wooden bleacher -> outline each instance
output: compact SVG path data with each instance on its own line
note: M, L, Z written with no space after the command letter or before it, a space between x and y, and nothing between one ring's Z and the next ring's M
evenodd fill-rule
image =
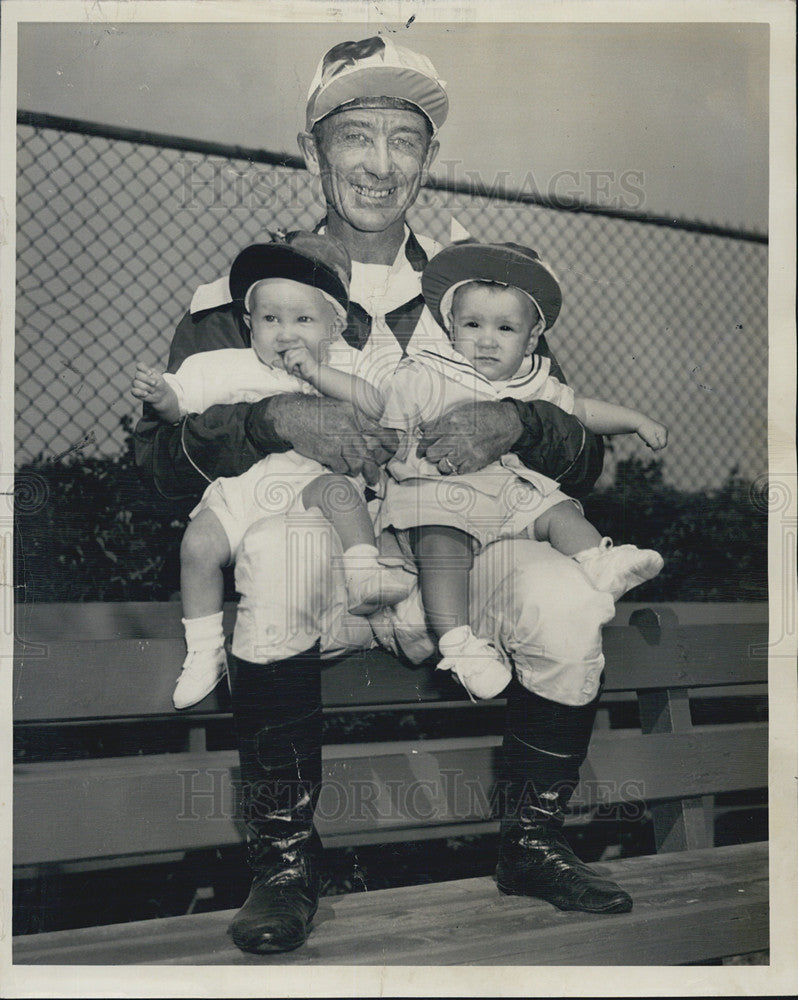
M205 913L109 926L17 936L12 944L18 964L387 964L564 964L686 964L765 950L768 946L767 842L714 846L715 795L767 787L767 725L762 720L693 725L691 708L700 700L763 699L767 674L767 615L765 605L622 605L603 635L607 663L603 725L597 726L573 805L577 814L620 802L647 809L653 821L658 854L599 863L598 867L630 890L636 904L630 914L608 917L561 912L541 901L503 897L489 877L323 898L307 945L288 956L244 956L225 934L232 912ZM237 814L235 749L213 749L215 727L229 717L229 699L223 686L200 705L179 715L171 707L171 690L183 656L179 604L87 604L19 607L14 684L15 725L23 735L69 734L89 725L111 734L134 726L143 752L89 758L21 760L14 769L14 861L16 874L28 877L77 864L110 864L241 843L244 828ZM497 831L490 801L501 738L496 734L334 744L324 748L325 784L317 822L326 848ZM323 673L325 711L332 714L443 709L463 720L463 732L486 705L474 705L428 668L411 668L380 652L335 661ZM636 704L639 725L611 728L608 716L618 704ZM147 736L167 725L168 748ZM589 933L612 922L611 950L605 933Z

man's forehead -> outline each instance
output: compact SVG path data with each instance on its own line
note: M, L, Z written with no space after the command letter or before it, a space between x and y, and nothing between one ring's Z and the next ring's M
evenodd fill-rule
M402 130L413 131L424 137L430 133L427 120L421 111L375 103L360 104L356 107L338 109L322 121L325 125L333 130L358 124L370 129L387 132Z

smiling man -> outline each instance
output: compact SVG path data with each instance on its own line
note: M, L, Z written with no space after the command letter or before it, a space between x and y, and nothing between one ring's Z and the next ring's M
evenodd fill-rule
M419 662L433 652L417 592L401 607L367 619L347 615L337 542L313 510L296 509L258 521L245 536L235 569L240 596L229 671L244 790L249 862L255 874L249 898L232 923L233 938L241 949L257 952L286 951L305 942L318 901L321 846L312 821L321 781L320 658L381 643ZM492 596L470 610L474 632L502 646L512 658L516 676L508 679L499 882L502 892L542 897L560 908L621 913L632 906L630 896L580 863L562 836L563 811L577 782L595 717L602 669L601 628L613 615L612 598L591 588L576 565L543 543L511 540L488 546L474 560L472 593ZM387 376L401 359L445 339L421 298L421 272L439 245L411 231L405 220L438 150L437 134L449 111L445 87L427 58L380 37L338 44L324 56L308 94L306 127L298 138L309 171L320 178L328 212L318 227L342 240L352 259L351 299L345 340ZM395 437L340 403L325 398L278 396L252 403L213 407L173 425L158 424L147 412L136 432L138 461L163 497L192 501L214 478L243 473L264 455L291 448L339 472L364 473L371 482L397 443ZM601 444L575 419L549 403L502 400L455 408L426 429L419 450L443 472L472 472L510 452L576 494L590 489L601 468ZM249 345L247 325L223 281L199 289L173 340L168 368L173 371L186 356L207 349ZM548 352L543 336L537 351Z

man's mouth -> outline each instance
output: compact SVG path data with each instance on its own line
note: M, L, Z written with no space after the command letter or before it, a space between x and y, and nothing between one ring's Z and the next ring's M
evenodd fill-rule
M374 188L356 184L351 184L354 191L361 197L379 201L387 201L394 195L397 189L396 186L384 189Z

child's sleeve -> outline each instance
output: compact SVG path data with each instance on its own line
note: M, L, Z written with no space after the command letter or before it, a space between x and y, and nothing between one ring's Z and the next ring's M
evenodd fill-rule
M381 387L385 401L385 405L380 422L384 427L399 430L410 430L422 423L423 415L426 384L429 380L426 369L410 359L405 359L396 369L389 379L385 379Z
M209 397L206 387L210 384L208 377L208 362L214 352L204 352L189 356L181 364L176 373L164 373L164 379L176 394L181 417L194 413L202 413L210 406L226 400ZM217 385L223 384L223 380L217 379Z
M575 395L573 390L553 376L548 375L539 388L539 395L535 395L535 401L540 400L552 403L571 415L574 410Z

